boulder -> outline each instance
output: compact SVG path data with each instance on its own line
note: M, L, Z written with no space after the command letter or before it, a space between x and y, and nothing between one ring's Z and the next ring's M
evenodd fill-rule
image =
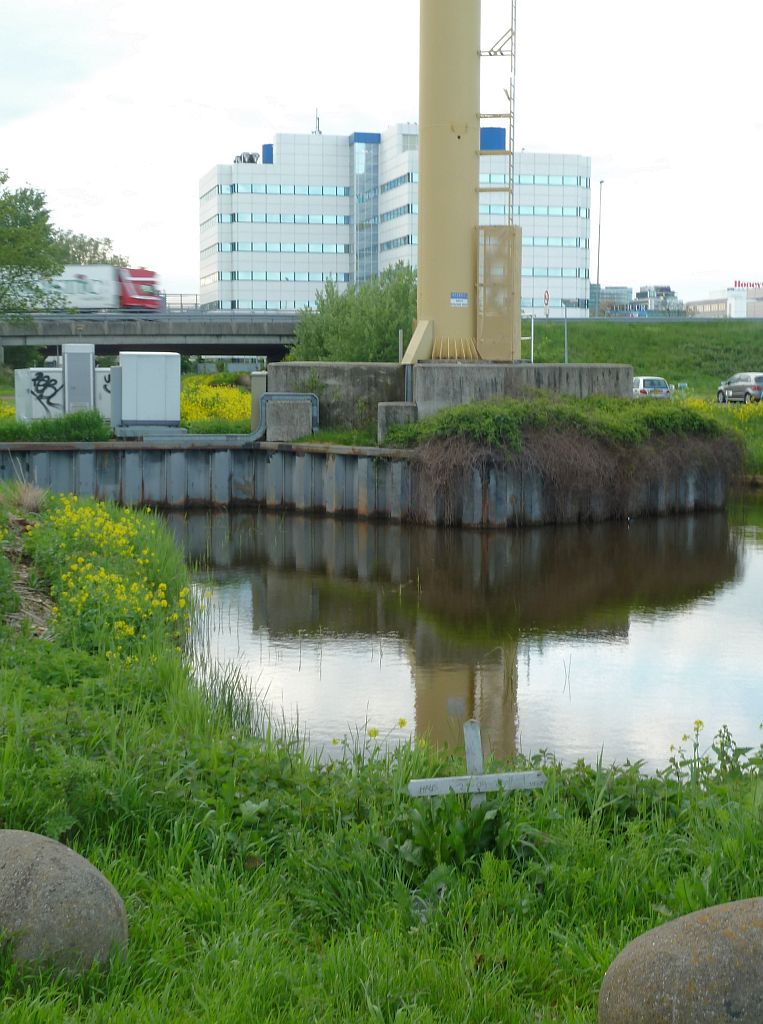
M71 973L84 971L95 965L105 967L111 955L126 952L128 937L127 919L123 901L108 880L86 859L62 844L42 835L18 830L0 830L0 930L3 942L10 942L13 961L18 963L47 965Z
M763 1021L763 898L754 898L710 907L673 920L641 935L626 946L611 964L603 980L599 1001L599 1024L757 1024Z

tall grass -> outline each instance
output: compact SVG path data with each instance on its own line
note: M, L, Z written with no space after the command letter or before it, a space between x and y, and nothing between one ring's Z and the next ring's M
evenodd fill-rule
M595 1022L598 986L607 964L628 940L651 925L711 903L758 894L762 885L760 752L739 750L725 732L705 751L699 722L656 777L644 778L636 766L560 766L551 759L532 761L548 774L545 790L495 795L474 809L464 797L412 801L404 789L409 778L460 773L462 758L420 742L389 751L368 733L345 743L344 758L319 764L248 698L236 673L222 678L212 664L192 664L178 629L181 593L189 585L177 554L154 517L94 504L50 500L32 514L26 553L60 608L53 641L40 641L0 626L1 825L43 832L76 847L110 878L126 901L130 928L130 954L107 973L83 978L23 977L8 962L0 980L4 1022L71 1022L261 1021L572 1022ZM101 594L99 628L66 612L63 579L75 564L90 564L144 592L166 582L167 602L143 616L133 644L124 645L122 600ZM3 528L17 529L11 514Z
M113 436L109 425L96 410L84 410L55 418L25 421L19 421L8 418L0 418L0 442L91 442L108 440Z

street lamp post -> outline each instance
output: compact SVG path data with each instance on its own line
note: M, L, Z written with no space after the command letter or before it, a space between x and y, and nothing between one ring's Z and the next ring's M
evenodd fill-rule
M599 181L599 212L598 231L597 254L597 273L596 277L597 291L597 316L599 313L601 304L600 295L600 255L601 233L602 192L602 188L604 181L603 179Z

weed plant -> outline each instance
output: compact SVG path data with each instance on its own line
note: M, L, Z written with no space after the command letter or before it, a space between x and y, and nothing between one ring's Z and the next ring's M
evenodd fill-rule
M72 845L106 874L126 901L130 928L129 956L106 974L74 978L21 974L5 956L0 985L3 1020L9 1022L279 1022L572 1022L594 1024L601 975L623 945L645 929L702 906L761 893L761 751L739 749L724 730L705 751L698 722L657 776L645 778L638 765L560 765L550 755L517 762L518 767L541 767L548 777L544 790L495 795L473 809L466 797L410 800L405 789L409 778L463 773L462 757L420 741L389 750L373 729L342 742L343 757L318 763L294 736L283 734L235 673L195 664L185 652L182 635L203 598L191 591L180 556L155 516L63 497L44 500L39 513L25 512L27 557L58 608L47 641L0 626L1 819L3 827L39 831ZM6 515L1 529L14 531L22 517Z

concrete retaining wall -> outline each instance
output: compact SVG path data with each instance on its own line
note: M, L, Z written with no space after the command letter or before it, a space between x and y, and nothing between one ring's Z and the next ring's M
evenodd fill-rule
M404 367L398 364L377 363L280 362L268 364L268 390L274 392L310 392L318 395L320 406L320 427L350 426L355 427L376 422L378 403L404 400Z
M97 444L11 444L0 447L0 480L26 480L48 489L138 506L146 504L164 508L262 506L267 508L473 527L501 527L559 522L600 521L623 516L661 515L724 508L728 485L724 473L690 466L668 479L641 477L626 499L604 488L560 494L544 480L521 469L488 467L484 472L475 470L455 489L433 491L419 463L404 452L394 450L290 445L264 442L248 447L233 448L220 444L182 445L163 443L110 442Z
M437 412L442 408L501 397L520 397L529 390L536 389L578 397L600 394L618 397L631 397L633 370L629 365L595 364L461 363L454 361L422 362L413 366L413 400L417 404L419 419ZM406 401L404 367L398 364L374 363L285 362L268 365L268 390L276 392L312 392L318 395L320 403L320 422L322 427L359 426L376 420L377 404Z
M426 362L414 366L414 400L418 407L419 419L429 416L443 408L502 397L520 397L529 390L536 389L583 398L596 394L618 397L631 397L633 371L630 365L602 364L581 364L477 363L469 364L467 373L464 365L454 362Z

